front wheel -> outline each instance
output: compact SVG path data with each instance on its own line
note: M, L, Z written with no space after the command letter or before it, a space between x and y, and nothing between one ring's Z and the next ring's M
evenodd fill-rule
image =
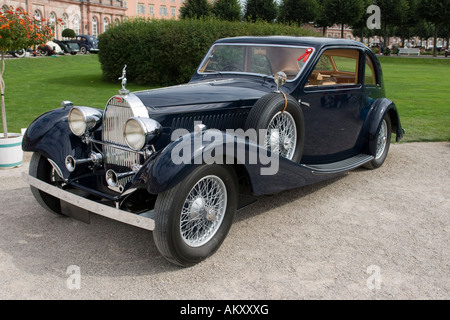
M159 195L155 205L155 228L153 235L156 246L164 257L171 262L183 266L193 265L205 259L214 253L220 246L228 233L233 221L237 206L237 186L235 173L230 167L218 165L204 165L194 170L186 179L173 188Z
M46 157L40 154L35 152L32 156L30 161L29 170L29 175L50 184L60 187L63 182L61 178L57 174L55 170ZM33 195L39 204L46 209L51 212L55 214L62 214L61 209L60 200L36 188L31 186L31 191Z

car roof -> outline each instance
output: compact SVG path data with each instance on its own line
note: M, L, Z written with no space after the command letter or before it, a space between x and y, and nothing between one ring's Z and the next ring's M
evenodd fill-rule
M313 47L317 49L327 46L352 46L361 47L365 48L366 46L359 42L351 40L334 38L318 37L306 37L284 36L259 36L255 37L251 36L245 36L243 37L237 37L225 38L217 40L215 44L223 43L252 44L279 45L304 46Z

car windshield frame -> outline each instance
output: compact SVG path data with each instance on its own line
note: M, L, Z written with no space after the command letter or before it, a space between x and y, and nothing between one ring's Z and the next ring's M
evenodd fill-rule
M246 75L255 76L273 79L276 73L284 70L272 70L272 74L270 75L262 73L249 72L226 70L205 72L204 69L206 69L208 60L212 58L216 47L226 46L245 47L250 47L262 49L267 48L278 48L297 49L304 50L305 53L298 56L295 62L304 62L300 67L299 65L299 70L293 78L288 76L287 82L293 82L297 80L310 62L312 57L316 51L316 48L310 46L304 45L289 45L277 44L255 43L214 43L211 47L199 66L197 70L197 73L204 76L221 74L229 74Z

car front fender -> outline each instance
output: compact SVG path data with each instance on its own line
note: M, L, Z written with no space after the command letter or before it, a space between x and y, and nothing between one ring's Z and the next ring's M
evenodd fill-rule
M207 132L186 134L170 144L146 164L146 167L139 171L134 180L136 184L145 182L148 193L158 194L171 189L183 180L199 166L212 163L232 166L236 171L237 167L246 169L237 172L240 179L245 172L245 177L248 181L251 193L255 195L271 194L298 187L324 180L325 176L315 175L301 164L288 160L273 153L255 143L251 139L217 130L207 130Z
M68 154L72 154L81 157L81 152L83 148L83 144L81 139L73 134L70 129L68 123L68 114L71 108L59 108L48 112L35 119L29 126L26 131L23 138L22 147L23 151L40 153L58 165L64 177L68 177L69 173L65 166L65 158Z

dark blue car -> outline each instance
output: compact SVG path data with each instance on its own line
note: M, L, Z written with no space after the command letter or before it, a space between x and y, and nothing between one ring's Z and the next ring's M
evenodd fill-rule
M90 53L98 53L99 50L98 45L98 38L90 35L77 35L75 38L67 41L69 43L73 43L78 45L79 47L79 52L83 54Z
M397 142L403 137L403 131L395 104L386 98L381 67L375 55L364 45L354 41L320 38L276 37L240 37L217 40L212 46L188 84L130 93L126 88L126 65L122 71L122 89L108 101L104 110L81 106L65 101L62 107L42 115L29 126L23 141L23 150L33 152L28 175L24 176L38 202L50 211L89 221L89 214L94 213L153 231L154 240L162 255L171 262L184 266L195 264L213 254L219 247L230 229L236 210L253 202L261 195L272 194L329 179L360 166L375 170L385 162L393 133Z

